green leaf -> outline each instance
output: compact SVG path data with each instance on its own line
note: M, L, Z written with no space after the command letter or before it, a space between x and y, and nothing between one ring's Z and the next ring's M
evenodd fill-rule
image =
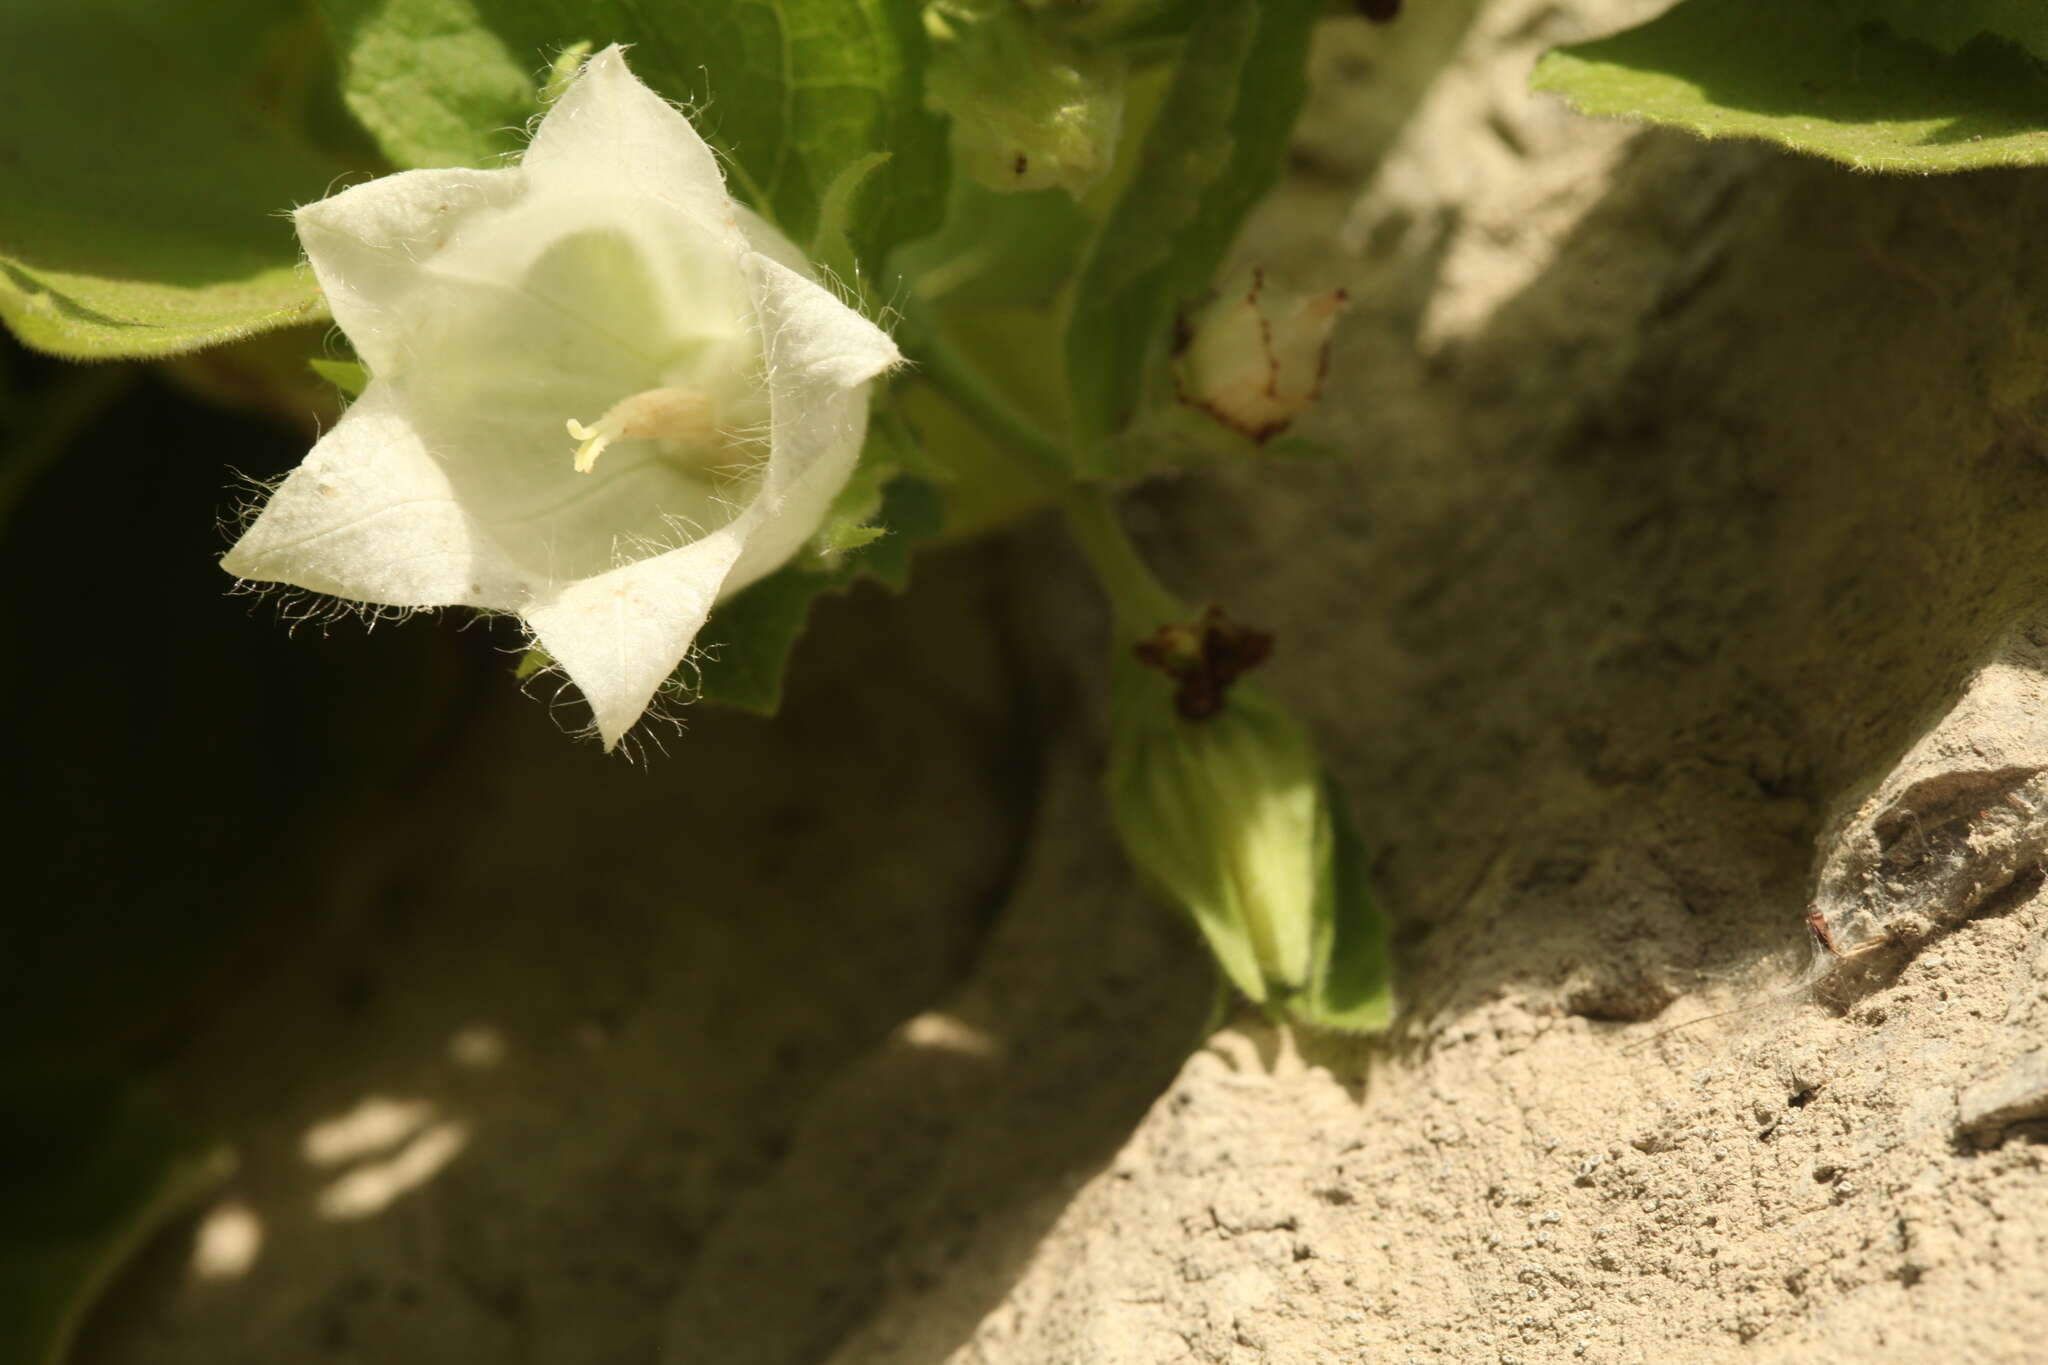
M1928 44L1951 56L1981 37L1991 36L2022 46L2038 59L2048 60L2048 10L2036 0L1947 0L1935 5L1922 0L1861 0L1854 10L1882 22L1898 36Z
M1183 38L1202 7L1203 0L1135 0L1135 3L1113 3L1053 12L1050 17L1063 19L1067 29L1077 37L1100 42L1112 42L1134 47Z
M0 1088L0 1247L0 1359L30 1365L59 1365L88 1309L107 1283L149 1235L215 1187L232 1170L232 1156L217 1145L199 1140L156 1106L108 1081L69 1074L24 1074L16 1069Z
M945 39L936 44L926 89L930 104L946 113L952 121L951 145L956 169L988 188L1003 192L1061 188L1078 200L1109 174L1124 112L1127 61L1123 51L1065 40L1052 19L1020 6L1005 3L976 13L959 12L933 24Z
M1280 174L1289 135L1306 94L1305 62L1320 0L1210 0L1190 31L1179 66L1138 153L1138 164L1090 253L1077 287L1064 345L1078 431L1099 466L1103 455L1098 443L1128 425L1161 377L1176 314L1204 294L1234 241L1245 216ZM1098 467L1089 472L1104 476L1116 471Z
M540 105L536 74L555 53L514 49L487 27L477 4L462 0L321 0L343 59L342 83L346 104L396 165L410 168L490 165L523 147L525 124ZM580 35L561 34L555 46L564 46Z
M0 319L30 346L77 358L170 354L325 315L312 276L303 270L286 210L324 196L338 178L375 160L332 99L333 81L321 26L294 0L10 0L0 6L0 48L9 54L0 132Z
M1071 273L1087 243L1091 225L1072 197L1060 190L997 193L962 175L954 180L944 225L939 232L902 250L897 261L923 297L946 309L1048 308Z
M1286 1002L1287 1013L1301 1023L1334 1031L1361 1032L1384 1029L1392 1014L1392 975L1387 922L1371 895L1368 879L1368 853L1333 785L1326 783L1334 843L1330 913L1318 917L1314 972L1307 989Z
M827 187L819 202L818 223L806 256L822 272L848 282L857 280L859 268L850 237L854 207L869 177L890 159L886 152L874 152L845 166Z
M764 715L772 715L779 709L786 666L816 597L838 586L836 574L792 564L763 579L716 608L699 639L697 657L678 676L701 699Z
M943 126L922 104L926 40L911 0L586 0L322 0L344 45L347 100L393 158L406 165L484 164L517 144L516 131L533 111L535 80L563 47L577 42L630 43L634 73L668 98L694 102L698 129L724 154L736 190L801 243L817 234L828 189L845 168L879 151L890 158L862 183L849 216L849 236L859 257L873 270L891 246L930 231L937 223L947 174Z
M874 577L896 591L907 584L910 557L915 544L939 531L939 501L932 487L920 479L899 477L886 487L876 519L887 532L860 549L847 551L829 568L812 555L804 557L751 586L716 608L702 633L697 658L678 673L678 681L705 700L769 716L779 708L787 663L815 600L824 593L844 591L862 576Z
M2041 7L2032 3L1906 4L1904 0L1808 0L1687 0L1656 20L1612 37L1550 53L1537 65L1534 87L1562 94L1583 113L1640 119L1709 137L1754 137L1861 169L1921 173L2048 163L2048 73L2030 53L2048 53ZM1879 23L1887 18L1905 26L1907 38Z

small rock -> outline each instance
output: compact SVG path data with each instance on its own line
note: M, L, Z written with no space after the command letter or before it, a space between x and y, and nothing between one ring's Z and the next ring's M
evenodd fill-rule
M1965 1088L1958 1095L1958 1130L1967 1134L1988 1135L2011 1124L2048 1115L2048 1052L2037 1050L2022 1055L1996 1077Z

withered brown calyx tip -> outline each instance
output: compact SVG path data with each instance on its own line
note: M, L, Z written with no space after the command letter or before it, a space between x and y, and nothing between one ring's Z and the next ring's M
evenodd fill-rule
M1176 681L1175 708L1182 720L1201 721L1216 715L1223 707L1229 688L1238 678L1265 662L1273 650L1273 634L1230 620L1218 607L1210 606L1195 622L1164 625L1133 647L1138 661Z

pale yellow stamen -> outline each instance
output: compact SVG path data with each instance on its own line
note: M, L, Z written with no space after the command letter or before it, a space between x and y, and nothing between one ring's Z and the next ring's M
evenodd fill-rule
M571 417L566 424L569 436L581 443L574 454L574 469L579 473L591 473L598 457L616 440L657 439L700 446L716 433L714 405L709 395L690 389L662 388L637 393L616 403L591 427Z

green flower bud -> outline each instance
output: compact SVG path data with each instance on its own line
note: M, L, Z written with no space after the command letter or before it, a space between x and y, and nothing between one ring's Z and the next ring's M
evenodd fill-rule
M1307 734L1284 710L1249 686L1230 684L1270 649L1270 637L1232 625L1213 610L1197 624L1165 627L1120 663L1108 784L1114 818L1129 854L1148 880L1192 917L1231 982L1253 1001L1283 1003L1310 988L1335 908L1335 841L1332 815L1320 767Z
M1115 657L1107 796L1127 854L1148 882L1193 919L1229 980L1251 999L1303 1025L1357 1032L1384 1027L1391 1012L1391 979L1386 926L1367 889L1366 856L1321 769L1308 734L1280 706L1239 681L1271 654L1272 636L1227 620L1217 608L1186 624L1156 625L1186 613L1151 573L1123 533L1106 498L1075 496L1066 502L1067 521L1110 595L1118 638L1135 643Z

